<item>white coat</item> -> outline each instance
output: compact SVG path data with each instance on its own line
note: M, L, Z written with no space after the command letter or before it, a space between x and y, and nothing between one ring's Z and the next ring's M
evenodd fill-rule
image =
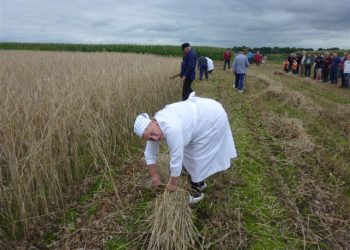
M209 71L215 70L214 69L214 64L212 60L210 58L206 57L207 61L208 72Z
M159 126L162 131L169 150L170 158L170 174L174 177L180 176L183 165L187 171L193 182L199 182L218 172L228 169L231 165L231 159L236 158L237 155L227 116L221 104L211 99L195 97L193 91L188 100L175 103L167 106L162 110L155 114L155 118ZM157 157L160 141L147 141L145 153L145 158L147 165L154 164L157 162Z

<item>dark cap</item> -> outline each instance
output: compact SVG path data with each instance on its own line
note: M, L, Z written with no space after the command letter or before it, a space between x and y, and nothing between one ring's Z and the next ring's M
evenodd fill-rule
M181 46L182 50L184 50L186 48L190 47L190 44L186 42L187 43L183 43Z

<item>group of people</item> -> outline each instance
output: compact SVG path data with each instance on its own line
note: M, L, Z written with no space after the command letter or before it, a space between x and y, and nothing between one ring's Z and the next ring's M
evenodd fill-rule
M251 51L249 51L247 55L247 57L249 64L251 64L255 63L256 66L260 66L260 64L262 64L266 63L267 58L266 55L261 54L259 51L258 51L254 53ZM230 68L230 62L232 55L232 50L228 48L224 53L223 57L224 61L224 63L223 70L227 69L226 68L227 65L229 70Z
M150 174L152 187L157 188L162 184L157 168L157 159L160 143L164 140L168 147L170 157L169 168L171 177L169 181L166 185L166 189L171 192L176 191L183 167L188 176L189 182L191 189L188 199L189 203L193 204L198 202L204 198L203 191L207 188L206 179L216 173L228 169L231 165L231 159L236 158L237 154L227 114L221 104L211 99L197 97L190 86L195 78L196 65L205 72L205 69L210 70L210 58L202 57L197 58L196 54L191 48L190 43L183 43L181 47L184 55L180 73L172 77L173 78L180 76L183 81L182 101L165 106L165 108L157 112L152 119L147 113L142 113L137 116L134 125L134 133L147 142L144 154L146 163ZM241 59L237 56L233 65L234 69L239 75L238 63Z
M339 57L337 53L323 53L325 54L318 53L315 55L304 51L300 54L290 54L285 60L283 64L284 66L284 71L287 73L291 72L296 75L300 75L302 77L310 78L312 70L313 72L313 79L327 83L334 84L338 84L338 79L341 78L341 88L349 88L350 68L350 54L346 53L342 56Z
M258 50L256 53L254 53L250 51L249 51L247 55L248 61L251 64L255 63L256 66L260 66L260 64L262 64L266 63L266 55L261 54Z

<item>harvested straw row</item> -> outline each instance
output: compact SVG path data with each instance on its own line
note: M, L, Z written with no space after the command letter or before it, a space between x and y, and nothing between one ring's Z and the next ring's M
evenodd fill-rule
M149 217L146 221L148 227L147 238L147 249L160 249L164 250L171 249L194 249L198 247L199 243L199 233L193 222L193 213L188 203L188 194L186 178L182 178L179 184L177 191L173 192L165 191L155 199L151 206L151 213ZM167 166L169 161L167 156L163 154L160 154L158 164L159 171L162 180L168 180L169 178L168 170Z
M195 249L195 245L199 242L198 232L193 222L193 215L188 203L188 193L184 188L180 188L175 192L168 192L166 191L155 199L152 209L152 213L148 220L149 226L150 224L149 231L150 235L147 249Z
M282 146L283 150L290 161L294 162L298 161L299 157L300 156L305 153L309 153L313 151L316 145L312 142L310 137L307 133L304 128L301 120L294 118L286 118L288 117L281 118L276 116L272 116L267 114L265 120L268 127L273 133L276 137L280 139Z

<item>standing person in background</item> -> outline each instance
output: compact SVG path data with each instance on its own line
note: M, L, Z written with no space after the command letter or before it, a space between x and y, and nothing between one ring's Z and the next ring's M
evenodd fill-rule
M326 82L326 84L329 80L329 76L331 60L331 57L328 52L326 53L325 54L323 65L323 82Z
M199 77L200 81L202 81L203 76L203 72L204 73L207 80L208 80L208 67L207 58L203 56L200 56L198 60L198 69L200 70Z
M344 56L339 59L341 60L340 67L340 74L339 74L341 78L341 88L343 88L345 83L344 72L344 63L347 59L347 55L349 54L345 53L344 52Z
M231 52L231 51L228 47L227 49L224 53L224 63L223 70L227 69L226 68L226 65L228 65L228 69L230 69Z
M334 53L333 58L331 64L330 72L330 76L331 84L337 84L338 76L339 67L341 62L341 60L340 59L336 53Z
M291 53L288 57L289 67L288 68L288 72L291 72L292 68L293 58L293 54Z
M261 60L262 62L262 57L259 51L257 51L257 52L254 56L254 61L256 65L256 66L260 66Z
M296 59L293 59L292 70L293 74L297 74L297 70L298 64Z
M288 59L285 59L284 64L283 62L284 68L284 72L287 73L288 73L289 63Z
M317 57L315 59L315 67L316 77L316 81L321 81L322 75L323 61L323 57L319 54L317 54Z
M253 59L254 55L251 51L249 51L247 57L250 65L251 64L253 63Z
M296 56L296 60L298 65L297 66L296 74L300 74L299 73L301 69L300 68L302 67L300 67L302 56L301 54L297 54Z
M312 66L313 71L314 75L313 73L313 79L316 80L316 70L315 66L316 66L315 60L315 56L313 55L312 54L313 60L314 62Z
M311 67L314 62L313 63L313 58L310 54L306 54L305 60L304 60L305 76L307 78L309 78L311 73Z
M304 65L306 55L306 51L302 51L302 53L300 63L300 75L301 77L305 75L305 63Z
M191 92L193 92L191 85L193 81L195 78L195 71L196 67L197 59L195 52L191 49L191 47L189 43L183 43L181 46L184 55L183 60L181 65L181 69L180 76L183 81L182 100L186 100L189 96Z
M348 54L347 55L343 64L343 65L344 72L343 70L344 77L344 84L343 88L349 88L350 72L350 53Z
M245 76L247 69L249 66L249 62L247 56L246 57L243 53L243 50L241 50L237 56L236 56L232 65L232 70L235 75L235 84L234 88L238 90L238 92L243 93L244 81Z

